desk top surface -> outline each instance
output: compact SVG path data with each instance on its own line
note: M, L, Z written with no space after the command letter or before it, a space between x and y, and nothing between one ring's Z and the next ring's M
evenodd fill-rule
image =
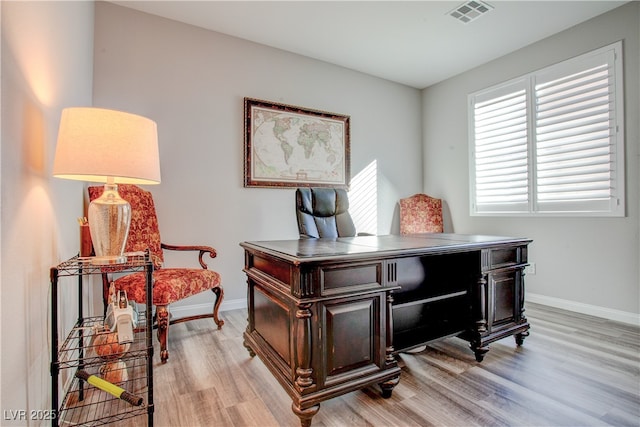
M406 255L466 251L506 245L531 243L531 239L494 236L453 234L445 233L431 233L429 234L364 236L332 239L308 239L244 242L240 244L244 249L265 252L280 257L304 262L314 260L341 257L377 255Z

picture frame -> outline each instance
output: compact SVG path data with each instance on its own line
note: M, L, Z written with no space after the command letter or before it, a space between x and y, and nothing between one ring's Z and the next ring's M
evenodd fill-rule
M350 181L350 116L252 98L244 97L245 142L244 163L244 187L328 187L348 189Z

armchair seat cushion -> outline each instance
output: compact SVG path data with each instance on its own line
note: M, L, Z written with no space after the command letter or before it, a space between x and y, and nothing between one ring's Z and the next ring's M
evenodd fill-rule
M167 305L188 297L220 286L221 282L220 275L214 271L203 269L175 268L164 268L153 271L154 284L153 287L153 305ZM115 282L115 287L119 290L125 290L129 299L139 303L144 304L146 300L145 281L145 272L138 272L119 278Z

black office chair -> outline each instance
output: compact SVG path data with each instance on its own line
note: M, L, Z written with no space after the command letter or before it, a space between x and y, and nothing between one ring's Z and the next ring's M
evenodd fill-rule
M326 188L298 188L296 192L296 214L300 238L325 238L352 237L356 235L356 228L348 211L349 203L346 191L342 189Z

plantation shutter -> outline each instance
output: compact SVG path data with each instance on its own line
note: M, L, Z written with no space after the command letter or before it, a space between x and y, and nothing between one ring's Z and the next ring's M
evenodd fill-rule
M600 54L580 58L536 75L535 92L536 130L536 179L537 211L548 212L609 211L617 202L618 184L614 168L616 155L616 142L614 68L614 51L610 50Z
M622 41L610 45L497 86L469 95L470 183L470 203L472 215L539 215L572 215L625 216L624 135L624 115L622 61Z
M526 82L520 81L503 87L487 95L475 98L473 107L474 115L473 134L474 146L473 165L475 173L475 208L477 212L527 212L529 203L528 176L528 141L527 98Z

